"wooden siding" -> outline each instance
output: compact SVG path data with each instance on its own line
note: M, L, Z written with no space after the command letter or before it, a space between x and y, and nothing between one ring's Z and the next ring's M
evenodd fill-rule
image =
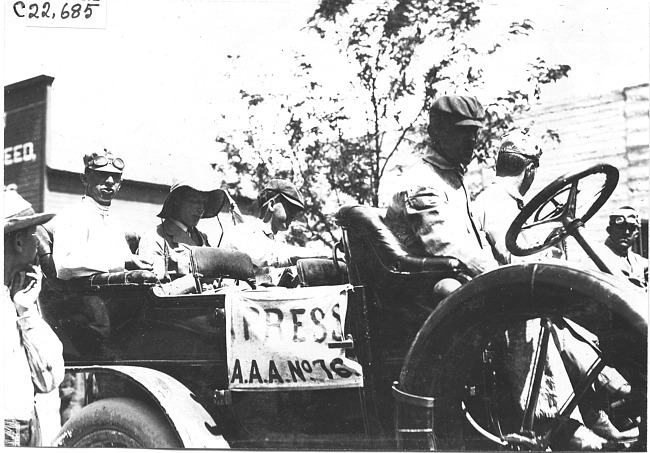
M30 203L37 212L42 212L44 208L43 199L44 186L43 182L46 158L48 115L49 90L54 79L46 76L41 76L6 86L4 91L5 95L4 160L4 185L15 184L19 193Z

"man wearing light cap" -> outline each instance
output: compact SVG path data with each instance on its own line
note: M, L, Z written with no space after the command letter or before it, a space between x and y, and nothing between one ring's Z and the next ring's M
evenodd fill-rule
M505 246L505 236L512 222L523 207L523 198L533 183L542 153L540 146L535 144L529 135L519 130L508 133L502 140L496 162L496 180L476 198L474 206L479 228L484 231L496 259L503 265L515 262L528 262L542 258L564 258L563 250L554 247L533 256L520 257L512 256ZM553 341L549 348L544 378L548 384L541 387L535 415L542 419L555 417L557 413L556 401L566 400L573 391L572 381L577 383L587 372L588 368L598 357L588 344L571 335L570 330L553 325L551 329ZM589 388L587 397L581 401L580 412L576 409L571 416L574 431L567 436L564 447L572 450L599 449L609 440L619 440L636 433L621 432L612 424L607 414L599 408L595 394ZM509 344L509 362L508 372L523 412L530 389L530 380L526 379L533 364L532 355L539 346L529 347L540 338L540 322L536 318L517 325L508 330ZM599 376L597 388L613 394L629 386L623 377L613 368L605 367ZM579 331L583 337L598 341L593 335L573 323L572 328Z
M511 132L502 139L496 162L496 178L494 182L478 195L474 203L474 213L480 230L484 232L493 252L495 259L501 264L508 264L514 261L526 261L530 258L520 259L511 255L505 244L505 235L510 225L523 207L523 197L528 191L534 180L542 152L540 147L534 144L527 133L518 130ZM562 253L556 253L556 257L560 257ZM560 252L559 248L553 251Z
M127 268L132 269L150 269L152 264L131 253L125 238L125 232L120 223L109 211L113 199L117 194L121 186L124 167L124 161L105 150L101 152L83 156L84 172L81 177L85 190L80 204L60 214L55 221L53 227L53 258L58 278L65 280L90 276L99 273L123 271Z
M13 190L4 192L3 211L4 215L4 295L2 316L4 369L3 378L3 409L5 446L40 446L38 425L35 421L35 393L49 393L58 387L64 376L64 364L61 341L41 316L37 300L41 289L42 274L39 266L35 264L37 249L36 226L49 221L55 214L37 214L29 203ZM34 364L34 372L29 364Z
M276 240L276 234L281 231L287 231L293 221L304 209L304 199L294 184L286 180L278 179L272 179L259 193L257 198L260 211L257 220L240 224L234 228L228 242L227 246L246 253L251 257L255 270L256 278L260 284L278 284L281 271L274 271L268 268L284 268L294 265L298 259L319 256L323 255L310 249L282 243Z
M621 270L628 279L635 284L643 288L647 288L648 276L648 260L630 250L639 233L640 223L639 217L637 211L633 208L629 206L624 206L610 213L609 220L609 224L606 229L608 236L605 241L607 262Z
M469 200L463 180L466 167L473 159L479 131L482 126L485 114L483 107L474 96L441 96L431 105L428 131L431 141L431 147L422 160L406 169L401 177L401 187L389 204L384 221L410 253L422 256L446 256L458 258L467 266L470 274L474 276L497 266L488 245L481 236L469 208Z

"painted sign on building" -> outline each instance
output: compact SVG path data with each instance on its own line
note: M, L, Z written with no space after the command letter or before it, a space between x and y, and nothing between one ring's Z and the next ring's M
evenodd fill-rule
M4 146L4 185L15 184L19 193L32 204L35 210L43 211L45 183L45 159L47 142L48 110L48 100L53 78L46 76L39 76L20 82L5 86L5 109Z

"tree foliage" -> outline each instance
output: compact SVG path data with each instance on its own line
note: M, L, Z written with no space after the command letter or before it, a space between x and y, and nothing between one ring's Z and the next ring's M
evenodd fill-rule
M485 68L496 54L513 39L525 38L534 29L529 19L511 23L503 35L492 43L477 34L480 23L480 3L475 1L421 0L386 0L375 2L354 2L350 0L321 0L307 27L335 46L352 67L349 91L332 93L326 89L326 80L313 71L313 61L303 54L296 54L296 86L290 93L251 93L241 90L241 99L246 105L247 126L236 132L226 131L216 139L224 144L230 167L245 179L250 177L257 190L271 177L285 177L296 182L306 196L308 208L303 222L297 224L292 234L295 243L318 240L331 244L337 237L332 217L340 204L348 202L379 205L380 185L387 172L399 166L399 155L405 151L422 150L428 146L426 130L427 111L433 100L442 94L482 91ZM567 75L570 66L549 64L540 57L532 57L519 81L503 93L485 102L487 117L477 154L479 161L484 162L491 156L495 141L513 127L514 119L528 109L531 102L540 98L542 85L553 82ZM549 137L558 138L549 130Z

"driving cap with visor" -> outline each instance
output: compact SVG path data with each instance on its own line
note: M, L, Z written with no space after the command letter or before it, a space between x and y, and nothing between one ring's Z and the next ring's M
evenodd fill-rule
M124 162L121 158L113 156L111 152L104 149L103 152L95 152L85 155L83 158L85 170L93 170L114 173L122 174L125 166Z
M429 127L470 126L482 127L485 117L485 110L479 101L473 96L448 95L440 97L433 102L429 112L429 118L430 122Z
M260 208L261 216L269 202L279 196L302 211L305 207L303 197L294 184L286 180L278 179L272 179L260 192L258 195L258 201Z

